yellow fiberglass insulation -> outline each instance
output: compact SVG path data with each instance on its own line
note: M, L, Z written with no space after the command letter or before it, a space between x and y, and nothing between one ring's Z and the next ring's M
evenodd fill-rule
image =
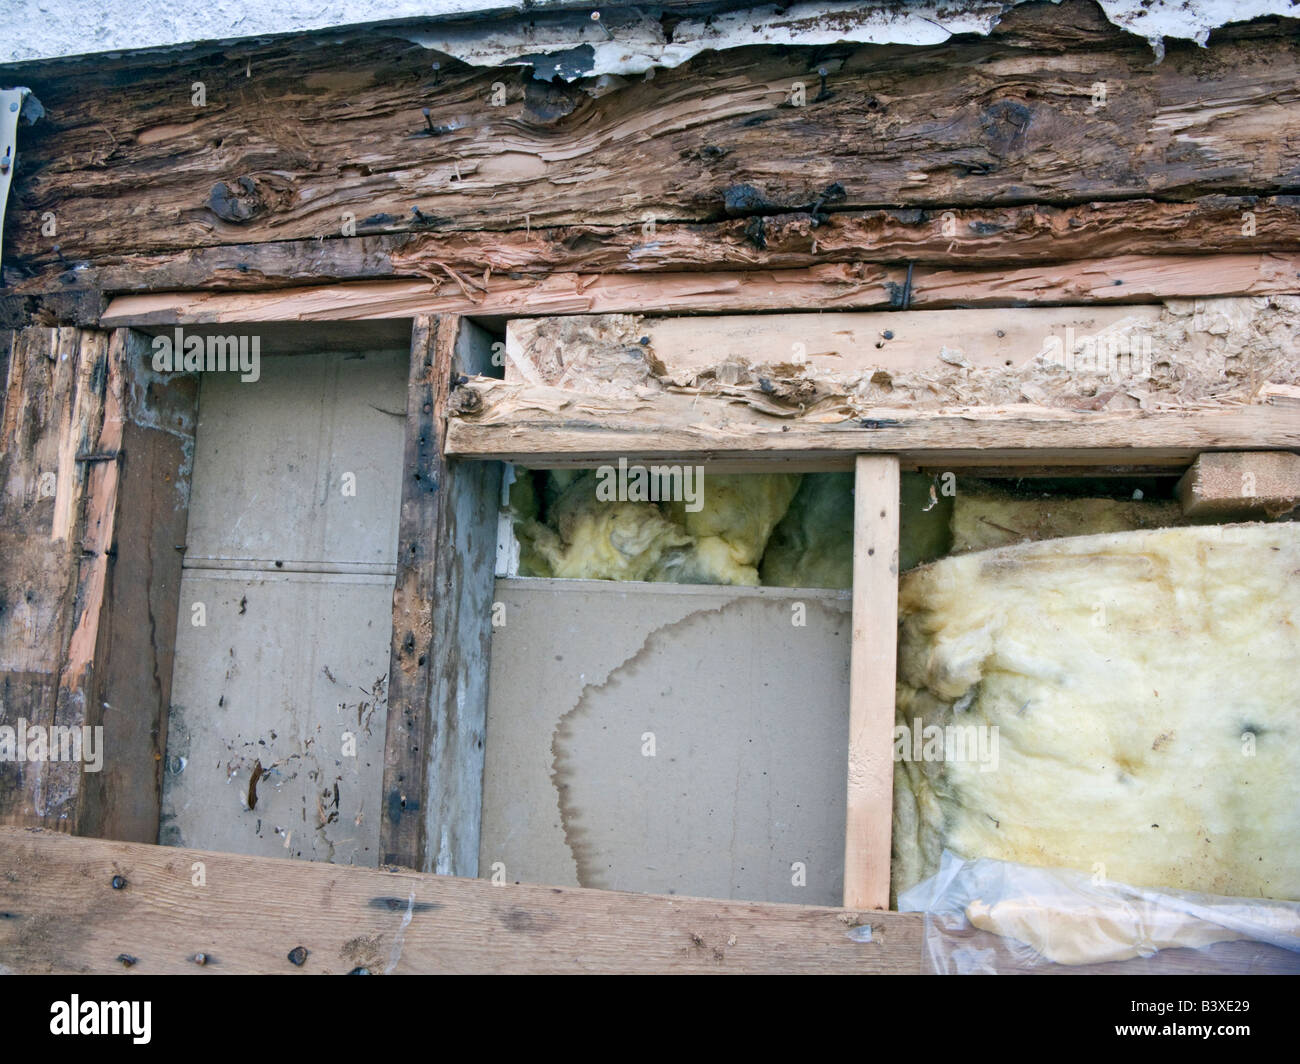
M693 549L677 563L668 558L659 578L678 582L759 585L758 566L774 529L785 515L800 485L801 476L794 474L709 474L703 478L698 510L692 512L683 500L667 503L668 512L695 540Z
M1142 530L1035 542L943 559L901 578L896 737L893 890L902 891L937 871L941 852L1076 869L1115 881L1233 896L1300 900L1300 780L1292 756L1300 737L1300 525L1275 523Z
M596 473L588 473L574 479L555 499L549 526L535 521L521 521L518 531L522 554L534 554L544 561L549 576L575 579L648 580L666 551L692 546L692 538L681 528L668 520L653 502L607 502L596 499Z
M718 474L705 475L699 483L698 510L689 509L685 501L646 502L608 501L599 497L597 472L548 476L545 489L548 506L545 524L537 519L534 495L521 491L518 502L512 492L511 505L521 549L521 574L576 579L635 580L753 586L759 584L758 567L773 529L787 512L801 477L783 474L737 476Z

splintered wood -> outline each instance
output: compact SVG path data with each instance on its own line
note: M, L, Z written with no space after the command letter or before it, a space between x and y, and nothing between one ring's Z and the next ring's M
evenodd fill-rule
M1185 464L1204 449L1293 447L1300 444L1300 426L1286 397L1300 382L1300 297L1171 301L1162 306L802 315L681 319L623 315L515 320L507 328L505 380L476 378L452 393L447 453L549 464L576 464L622 453L661 458L703 452L721 460L825 462L842 469L854 453L898 453L910 462L956 461L977 454L1012 458Z

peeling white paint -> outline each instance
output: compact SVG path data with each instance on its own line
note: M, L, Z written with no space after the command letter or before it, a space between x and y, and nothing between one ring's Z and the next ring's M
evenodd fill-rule
M478 66L535 65L538 76L564 78L643 75L657 66L675 67L701 52L757 45L826 45L838 42L925 45L941 43L956 34L987 34L1007 11L1026 0L870 0L866 2L801 2L785 6L759 5L740 11L674 17L681 4L635 6L620 0L373 0L364 7L367 18L357 22L357 6L347 0L282 0L273 5L250 5L240 0L7 0L0 18L0 63L183 46L193 42L230 42L274 35L399 23L398 33L429 48ZM1165 38L1193 40L1204 46L1215 27L1275 15L1300 17L1300 0L1097 0L1111 23L1150 41L1158 59L1163 56ZM602 11L599 25L590 18L593 8ZM659 16L670 13L671 35Z

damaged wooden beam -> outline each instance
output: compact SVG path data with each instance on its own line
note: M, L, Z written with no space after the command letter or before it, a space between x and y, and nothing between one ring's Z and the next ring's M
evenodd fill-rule
M477 875L489 650L500 466L446 460L442 449L447 399L456 377L491 370L491 341L484 332L454 316L420 316L413 321L394 608L380 835L382 863L426 871L469 876Z
M148 327L231 322L329 321L404 318L424 313L495 317L645 312L714 314L818 309L847 310L1045 305L1150 303L1168 299L1286 294L1300 292L1300 253L1191 256L1133 256L1010 269L934 269L850 263L786 270L663 273L653 275L556 273L541 277L447 275L436 283L420 281L361 282L259 292L178 292L120 296L111 300L100 321L104 327Z
M693 223L821 211L1042 203L1062 206L1131 196L1184 201L1212 194L1286 195L1292 190L1300 151L1300 116L1288 105L1300 71L1300 42L1285 34L1248 40L1217 33L1205 48L1173 49L1156 65L1146 43L1106 25L1082 53L1046 33L953 39L939 45L853 46L831 60L828 97L794 107L790 88L827 62L805 49L752 48L700 55L681 66L595 97L579 85L551 84L522 72L451 66L436 85L425 48L396 34L350 34L248 45L237 57L212 49L203 69L207 106L194 107L165 58L93 59L31 70L47 112L59 120L27 147L9 218L14 251L27 260L51 255L41 214L56 213L63 256L86 263L122 253L173 253L196 247L357 234L598 224ZM496 81L507 87L504 106L489 105Z
M1187 466L1202 450L1300 448L1300 424L1293 411L1265 404L1212 409L1160 412L1077 412L1024 405L943 413L871 408L831 422L815 422L760 413L743 402L667 392L646 400L578 396L563 390L475 380L457 390L458 412L449 419L446 446L448 455L508 461L531 467L584 467L614 461L623 456L643 461L679 462L708 460L728 469L849 470L857 453L895 453L907 464L931 467L1040 465Z
M662 222L649 234L641 224L403 233L235 244L139 255L110 254L73 271L51 254L20 264L36 274L11 287L16 298L92 288L114 294L187 290L250 291L367 280L424 280L446 278L452 270L477 280L488 270L492 275L699 272L733 269L800 269L829 263L913 264L938 267L1016 266L1115 257L1291 252L1300 247L1300 197L1207 196L1185 204L1139 199L1068 205L954 206L835 212L815 217L809 213L785 213L702 223Z
M77 462L77 455L118 450L120 442L120 374L106 334L87 330L32 327L14 333L0 440L0 555L5 561L0 577L0 725L13 730L15 748L0 760L0 823L50 826L75 831L82 804L83 764L48 756L52 735L60 751L83 750L84 729L98 722L88 686L115 510L117 462Z

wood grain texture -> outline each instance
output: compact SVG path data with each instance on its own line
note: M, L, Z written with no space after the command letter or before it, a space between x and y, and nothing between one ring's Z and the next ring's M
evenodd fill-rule
M736 467L849 470L857 453L896 453L907 463L946 468L965 465L1187 465L1204 450L1300 449L1300 421L1287 405L1262 404L1219 409L1166 412L1076 412L1021 404L948 413L876 409L836 420L811 423L796 416L780 417L725 398L663 392L644 400L580 395L560 389L475 379L456 391L457 406L447 428L447 453L463 457L487 458L539 467L578 466L618 460L701 461L730 463Z
M0 829L0 973L39 974L340 974L362 969L372 974L602 973L759 974L913 974L925 970L922 956L923 919L920 915L509 884L391 870L378 870L71 837L42 830ZM1296 973L1297 954L1252 943L1226 943L1208 950L1165 950L1141 966L1151 973ZM986 932L964 932L961 944L1006 973L1028 970L1024 948ZM1041 974L1113 973L1114 965L1032 967ZM299 967L288 956L300 946L306 954ZM870 926L871 942L850 939Z
M431 653L434 642L433 616L438 552L445 548L438 537L442 476L437 408L444 404L457 319L422 316L413 321L395 582L380 837L381 862L420 869L425 851L424 819L430 707L434 670Z
M868 913L784 904L739 902L535 886L244 856L0 829L0 970L12 972L121 973L123 953L135 958L133 973L346 973L361 967L373 973L912 973L920 970L921 918L912 914ZM858 923L870 923L873 941L863 944L848 937ZM304 966L293 966L287 955L300 945L309 952ZM200 951L210 959L201 969L190 959ZM115 875L126 881L118 891L110 885ZM203 886L194 884L201 864Z
M434 679L429 708L431 722L426 789L426 851L418 869L468 877L478 875L488 692L495 579L495 558L502 468L499 464L441 458L441 501L438 527L431 655ZM466 374L493 374L493 337L472 323L462 319L454 333L449 388ZM445 433L446 410L445 399L436 409L439 442Z
M814 215L796 212L714 222L658 224L651 239L637 225L605 226L588 224L524 229L403 233L310 240L272 240L145 254L108 253L74 274L56 260L32 266L36 274L13 286L16 297L91 287L115 294L187 290L252 291L366 280L449 280L451 271L479 282L485 273L519 275L673 272L802 268L831 263L897 264L944 267L1022 266L1101 258L1289 252L1300 248L1300 196L1215 196L1180 204L1141 199L1056 206L1049 204L883 209Z
M114 332L111 350L121 358L116 371L121 390L121 460L115 464L117 480L111 547L107 553L108 577L99 618L90 710L104 730L106 755L102 771L85 777L79 832L123 841L152 842L157 840L183 553L186 537L194 429L197 416L198 378L194 375L163 375L152 372L147 338L126 330Z
M497 464L448 461L442 453L447 401L454 377L491 370L490 341L482 331L454 316L418 316L413 323L402 502L400 510L380 845L383 863L446 874L477 874L487 671L500 469Z
M56 210L63 254L70 260L270 240L327 238L353 216L360 233L520 228L575 224L639 225L647 212L660 221L706 222L808 211L834 183L844 190L832 209L1077 203L1129 197L1186 200L1214 193L1287 194L1296 184L1300 120L1295 104L1300 42L1285 35L1248 40L1217 32L1207 48L1173 43L1157 65L1146 42L1104 25L1080 42L1067 25L1080 11L1093 23L1096 10L1080 3L1058 25L1016 35L1017 12L989 38L958 37L934 46L851 46L833 50L755 48L711 53L594 99L577 86L540 82L519 71L480 70L449 62L435 84L425 49L394 34L354 32L196 50L181 78L168 57L136 56L37 67L26 78L47 108L47 121L33 128L11 199L13 247L23 258L50 257L50 240L40 234L41 212ZM788 104L791 83L808 79L820 64L829 68L829 97L800 108ZM206 85L206 106L194 107L186 89L196 79ZM490 85L507 84L506 106L489 106ZM1097 82L1108 85L1104 104L1093 101Z
M1282 294L1300 291L1300 253L1234 255L1126 257L1009 269L914 268L909 289L907 267L849 263L788 270L669 273L652 275L554 273L538 279L492 275L484 284L466 276L455 282L361 282L262 292L186 292L120 296L110 301L99 322L106 327L244 322L325 321L407 318L424 312L506 317L606 313L735 313L818 309L845 310L1127 303L1152 303L1163 299Z
M844 881L844 905L849 908L888 909L890 896L890 864L893 805L893 743L899 554L900 469L897 457L890 455L861 455L855 463L853 606Z
M15 728L19 720L44 729L94 724L86 684L93 655L106 562L103 551L111 534L117 471L85 459L102 445L113 449L120 429L116 413L105 423L110 367L108 335L94 331L30 327L14 334L0 447L0 558L0 674L3 678L0 721ZM81 800L82 766L72 761L5 761L0 764L0 823L42 824L75 831ZM87 530L85 512L94 516Z

